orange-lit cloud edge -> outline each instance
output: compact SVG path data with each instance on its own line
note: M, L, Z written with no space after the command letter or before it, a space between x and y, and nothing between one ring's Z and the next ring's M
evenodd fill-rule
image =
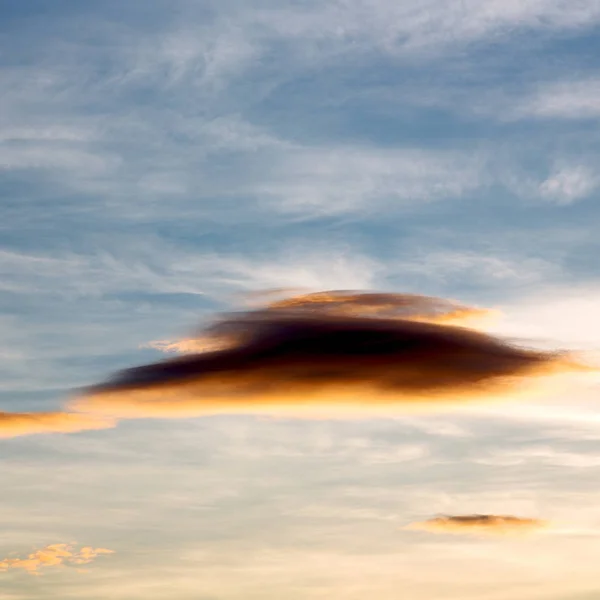
M113 428L116 424L116 420L105 416L100 416L70 412L55 411L57 412L28 412L24 413L0 412L0 438L10 438L25 435L47 433L69 433L87 430L97 430Z
M31 553L25 558L16 558L8 557L0 560L0 572L7 572L13 570L21 570L33 575L40 575L43 570L47 568L54 567L75 566L79 567L90 563L100 555L111 554L115 551L104 548L94 548L90 546L84 546L77 551L71 544L59 543L46 546Z
M500 316L499 312L495 310L464 306L456 301L413 294L403 294L356 292L324 291L287 297L266 305L268 311L295 311L342 316L361 316L397 318L409 319L413 321L475 327L484 325ZM213 351L233 346L238 342L234 335L219 331L215 332L210 330L197 336L176 340L158 340L149 342L141 347L156 349L166 353L186 354ZM279 293L279 290L261 293L267 296Z

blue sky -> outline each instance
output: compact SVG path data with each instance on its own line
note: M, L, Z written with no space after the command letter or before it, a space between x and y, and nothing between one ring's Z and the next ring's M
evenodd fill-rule
M403 0L103 1L30 0L0 4L0 149L0 412L58 410L73 388L99 381L115 370L161 357L148 342L181 337L215 312L237 304L250 292L274 288L383 290L430 294L503 310L505 317L493 325L493 332L542 344L596 350L599 336L600 125L599 0L430 0L417 4ZM2 573L1 600L33 598L158 598L249 599L388 598L486 600L584 600L597 594L598 479L600 422L594 410L595 388L576 388L536 403L478 406L437 415L357 421L267 420L252 416L126 421L113 430L1 438L3 557L60 542L111 548L115 554L98 557L85 573L51 568L39 579L17 569ZM443 512L517 514L557 521L557 529L526 540L477 539L403 531L402 526Z

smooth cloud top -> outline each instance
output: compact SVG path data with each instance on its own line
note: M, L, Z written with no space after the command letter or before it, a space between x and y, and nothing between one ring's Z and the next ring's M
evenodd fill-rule
M416 321L462 325L474 322L480 322L496 315L496 311L465 306L456 302L444 299L414 294L371 293L347 291L326 291L293 296L270 303L265 307L270 311L292 311L301 313L358 317L371 317L408 319ZM213 351L235 346L239 341L234 328L229 328L227 322L221 322L196 336L179 340L161 340L150 342L146 346L167 353L179 353L186 354ZM262 297L279 293L276 291L262 293Z
M44 433L68 433L89 430L109 429L115 426L115 421L109 418L59 411L57 412L34 412L22 413L0 412L0 438L9 438L24 435Z
M343 291L328 291L295 296L274 302L267 306L269 310L291 310L345 316L363 316L387 318L409 319L413 321L454 324L462 324L471 320L493 315L494 311L466 306L450 300L415 294L372 293Z
M476 514L472 515L443 516L431 519L423 522L419 522L408 525L406 529L421 530L434 533L449 534L474 534L499 535L528 533L539 530L548 526L548 522L543 520L505 515Z
M39 575L41 569L49 567L57 567L66 565L79 566L88 564L100 555L113 553L113 550L102 548L95 548L88 546L82 547L78 551L68 544L60 543L58 544L52 544L31 553L25 558L5 558L0 561L0 572L6 572L10 570L22 570L34 575Z
M253 311L225 315L198 336L202 345L209 341L222 347L123 371L109 381L89 389L72 403L74 409L118 416L180 416L184 414L246 413L328 409L387 410L440 401L452 402L518 393L531 388L529 384L545 376L586 369L565 353L536 351L513 346L498 338L444 322L482 312L441 299L413 295L324 292L290 298Z

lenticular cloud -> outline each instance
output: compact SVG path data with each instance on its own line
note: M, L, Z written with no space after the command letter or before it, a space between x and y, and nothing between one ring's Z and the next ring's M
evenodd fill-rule
M589 369L564 352L545 352L514 346L504 340L461 325L488 313L447 300L419 295L345 292L322 292L283 299L246 312L224 314L198 334L179 343L186 355L123 371L111 379L88 389L71 404L77 410L124 417L201 415L224 413L262 413L334 411L338 414L355 411L395 411L432 403L452 403L518 394L553 375ZM177 342L160 342L165 350L178 350Z

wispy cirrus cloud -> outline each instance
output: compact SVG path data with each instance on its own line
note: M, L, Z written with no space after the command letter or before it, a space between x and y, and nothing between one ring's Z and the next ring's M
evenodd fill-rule
M527 95L517 102L510 114L515 118L521 118L525 117L541 119L592 119L600 115L600 80L596 78L588 78L584 79L566 79L541 83Z
M210 9L185 0L176 3L179 12L164 11L161 27L135 27L100 19L83 23L81 18L65 19L60 24L65 32L81 36L82 31L113 41L111 53L113 60L112 82L124 86L145 81L172 90L184 83L191 83L203 96L224 90L237 78L265 63L276 47L285 60L273 69L274 79L258 78L258 85L267 91L288 78L290 66L298 70L346 60L369 51L406 59L437 56L441 53L492 37L497 40L528 32L565 32L592 27L600 18L600 8L595 0L583 0L575 6L562 0L528 0L519 3L490 0L484 4L471 0L456 5L433 0L418 8L407 2L353 0L332 2L325 5L313 2L302 5L290 2L268 2L259 7L241 7L233 2L225 1ZM83 57L88 60L95 55L91 48ZM162 13L158 7L156 17Z
M262 32L262 40L275 37L297 43L302 42L305 48L295 49L305 60L315 56L314 45L319 42L321 52L337 54L344 50L349 53L371 47L384 52L410 56L429 53L459 47L493 34L500 36L535 30L564 31L589 27L600 18L600 8L594 0L584 0L575 7L563 0L529 0L519 3L494 0L482 4L471 0L460 4L449 4L435 0L419 7L403 2L352 0L348 2L335 2L325 6L316 4L302 6L278 3L277 10L259 10L242 12L239 18L248 30Z
M353 56L435 57L493 35L497 39L528 31L563 32L591 26L600 17L599 7L591 0L573 6L558 0L531 0L521 3L493 1L450 6L437 0L417 9L406 3L352 1L306 7L287 2L267 9L236 10L233 16L227 1L209 13L188 2L180 2L178 16L167 11L160 27L116 25L109 20L62 16L54 24L68 42L53 41L51 49L44 48L43 70L25 61L2 76L8 93L1 102L9 129L0 152L0 163L12 171L27 170L67 190L89 194L88 206L105 219L107 207L117 216L165 218L164 198L211 212L215 198L236 198L240 205L266 205L265 214L312 214L318 217L362 209L371 202L416 204L433 199L452 198L494 183L484 159L473 159L475 152L403 146L385 150L358 144L347 146L333 139L317 145L306 144L272 127L257 125L246 109L249 96L257 106L289 82L290 73L309 73L346 64ZM150 84L155 102L140 106L133 100ZM225 160L236 173L235 178L221 176ZM85 34L100 41L94 46L84 44ZM110 119L100 107L104 101L110 106ZM271 57L276 54L283 59L274 65ZM162 109L167 94L170 110Z
M130 244L126 239L120 246L117 239L112 251L88 252L70 252L53 255L28 253L0 249L0 272L2 279L0 286L4 291L80 295L99 295L121 291L203 294L250 291L282 287L298 287L318 290L328 284L343 289L371 288L385 272L385 267L379 261L344 244L329 243L320 241L307 245L291 241L277 246L277 261L268 253L250 258L238 253L197 252L194 247L173 246L153 237L140 244Z
M307 215L328 215L367 209L373 210L373 202L379 210L388 210L400 204L413 206L418 203L460 196L487 183L482 157L431 150L412 149L338 148L313 148L305 147L284 157L268 170L266 180L257 184L256 191L271 206L279 211Z
M510 286L529 284L558 277L561 271L556 264L537 256L520 257L501 247L495 252L463 249L451 250L438 250L430 247L425 251L417 249L406 255L396 268L398 273L390 272L391 277L415 277L436 282L440 284L459 280L464 282L501 285L505 288Z

